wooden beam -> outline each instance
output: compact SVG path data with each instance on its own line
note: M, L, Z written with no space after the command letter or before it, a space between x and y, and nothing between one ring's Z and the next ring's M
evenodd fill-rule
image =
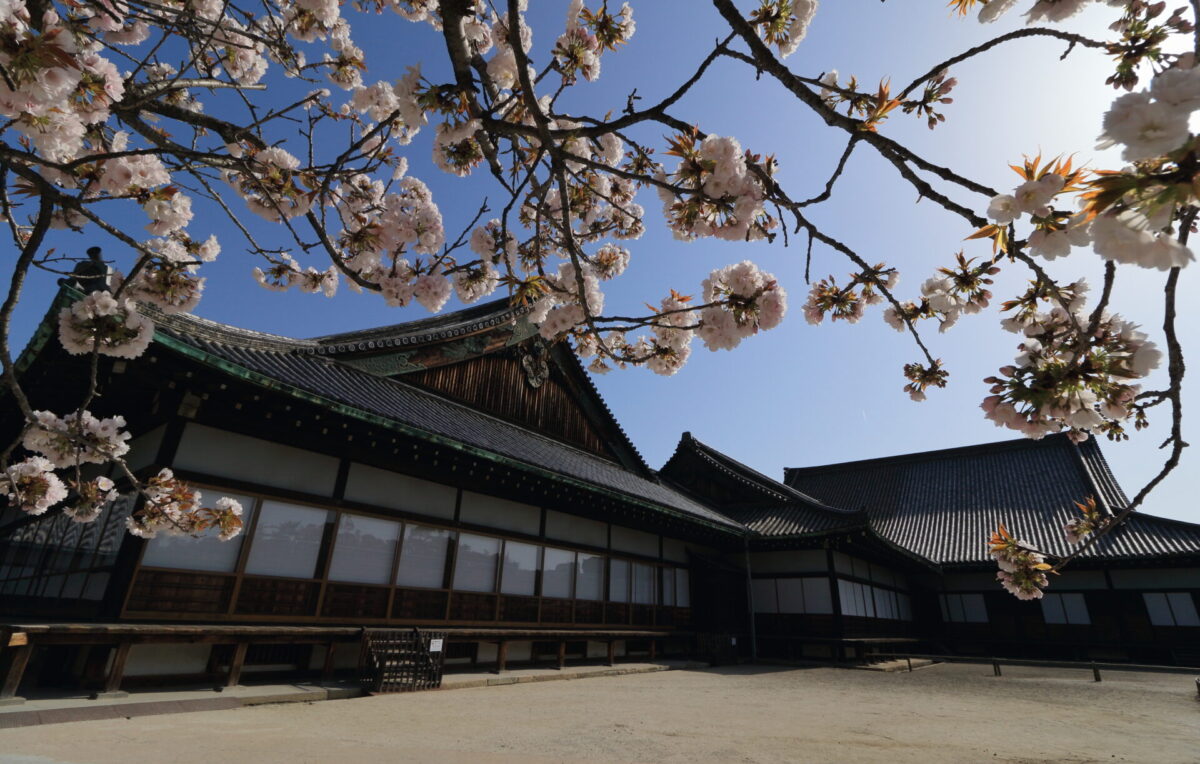
M9 669L3 683L0 687L0 700L15 698L25 670L33 651L32 645L26 644L9 649L12 655Z
M240 680L241 675L249 643L245 642L237 643L232 656L226 681L226 687L236 686Z
M122 681L128 656L132 643L128 641L123 641L116 646L115 650L113 660L106 679L104 689L104 693L116 693L120 691L120 685Z
M502 639L498 644L496 673L504 673L507 668L507 662L508 642Z

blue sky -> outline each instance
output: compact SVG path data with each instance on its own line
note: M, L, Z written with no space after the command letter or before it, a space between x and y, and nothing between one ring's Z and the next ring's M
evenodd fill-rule
M632 267L608 289L608 310L636 310L673 289L693 294L711 269L749 258L775 274L789 292L791 311L782 327L749 339L733 352L710 353L697 343L689 364L671 379L634 369L596 378L597 386L651 466L665 462L683 430L769 475L781 477L783 469L1009 439L1015 433L994 428L977 407L988 390L980 380L1015 356L1017 337L1000 330L996 311L964 318L944 336L927 330L926 343L949 364L951 385L918 405L903 393L902 364L920 359L911 339L886 327L876 307L857 325L807 326L800 311L805 295L803 241L747 244L715 241L675 242L662 224L656 196L645 193L648 234L632 243ZM1080 48L1060 63L1064 45L1056 41L1022 39L951 70L960 81L942 127L930 132L921 120L897 114L880 128L928 158L1005 191L1019 181L1006 164L1026 153L1073 154L1095 167L1118 167L1116 156L1093 149L1103 112L1114 93L1102 83L1112 68L1104 55ZM874 3L824 2L806 39L787 64L810 77L834 68L869 85L890 76L896 90L935 63L1021 24L1017 14L988 27L952 16L940 1ZM869 259L901 268L900 299L916 297L921 282L962 248L969 256L990 254L988 244L962 241L971 232L962 220L924 201L867 147L859 147L830 202L811 210L815 223ZM829 129L780 89L739 62L724 60L672 112L708 132L736 136L745 148L779 157L781 182L795 198L817 194L844 147L845 135ZM218 234L225 249L217 263L205 267L210 288L197 313L238 326L301 337L405 321L424 315L421 308L389 309L377 298L343 291L335 298L265 292L253 282L242 242L228 223L199 203L191 235ZM648 105L669 92L702 61L723 29L715 9L700 0L642 0L634 4L638 31L630 45L604 57L601 81L578 85L559 103L570 110L598 115L621 109L633 87ZM356 40L368 53L367 82L395 78L417 61L433 81L447 81L443 42L433 29L391 16L352 16ZM498 201L500 190L488 177L458 179L439 172L429 160L431 128L406 149L411 172L430 185L452 238L473 217L484 195ZM1167 411L1152 412L1152 427L1123 444L1103 443L1104 452L1130 495L1160 466ZM1124 315L1160 333L1162 276L1122 266L1114 307ZM1178 471L1147 501L1147 511L1200 522L1200 510L1190 496L1200 458L1189 448ZM566 2L531 1L535 61L544 61L563 24ZM55 289L54 277L42 275L32 283L18 312L13 345L21 347ZM1099 259L1082 248L1047 269L1063 277L1087 276L1098 286ZM816 246L811 275L843 277L852 268L839 254ZM50 243L74 254L97 242L112 257L127 258L112 240L59 234ZM1068 24L1072 30L1103 38L1113 11L1099 6ZM1186 344L1198 340L1200 308L1186 298L1180 308L1180 334ZM1026 273L1008 265L993 290L1000 297L1021 292ZM269 99L276 104L310 88L306 84L272 79ZM661 150L665 129L651 126L636 134ZM1196 279L1196 265L1182 275L1180 293L1186 295ZM271 225L255 221L255 233L283 242ZM222 99L200 93L210 112L221 113ZM987 199L959 194L958 198L981 212ZM143 221L133 215L129 229L138 231ZM323 267L315 256L301 262Z

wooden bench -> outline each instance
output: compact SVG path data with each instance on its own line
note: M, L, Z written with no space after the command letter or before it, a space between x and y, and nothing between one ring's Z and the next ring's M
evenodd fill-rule
M310 644L327 646L321 673L322 679L333 678L335 653L337 644L360 643L365 629L351 626L244 626L220 624L52 623L0 624L0 667L7 660L8 668L0 685L0 702L20 702L17 693L34 649L46 645L106 645L114 648L113 658L102 683L102 693L110 696L120 691L130 650L134 644L207 644L231 650L222 686L233 686L239 684L249 646L263 644ZM656 658L658 642L663 639L693 638L692 632L656 630L496 628L438 628L450 642L492 642L497 644L497 674L507 671L509 643L517 641L557 642L556 662L560 669L566 664L566 643L578 641L602 642L607 645L607 665L616 664L616 642L633 639L648 641L650 659ZM209 661L210 671L216 671L218 655L214 650Z

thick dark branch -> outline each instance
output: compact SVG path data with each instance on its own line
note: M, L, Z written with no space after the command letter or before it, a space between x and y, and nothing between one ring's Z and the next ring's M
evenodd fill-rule
M32 421L33 417L32 409L18 380L9 344L9 338L12 315L20 297L29 268L41 246L53 219L54 204L51 196L44 194L40 197L38 215L32 230L22 249L14 268L10 281L9 291L0 310L0 362L3 366L3 372L6 385L13 395L26 421Z

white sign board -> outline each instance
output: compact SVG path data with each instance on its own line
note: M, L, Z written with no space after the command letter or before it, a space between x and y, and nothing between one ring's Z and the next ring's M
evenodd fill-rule
M430 643L429 652L442 652L443 648L443 639L438 638L436 639L431 639Z

